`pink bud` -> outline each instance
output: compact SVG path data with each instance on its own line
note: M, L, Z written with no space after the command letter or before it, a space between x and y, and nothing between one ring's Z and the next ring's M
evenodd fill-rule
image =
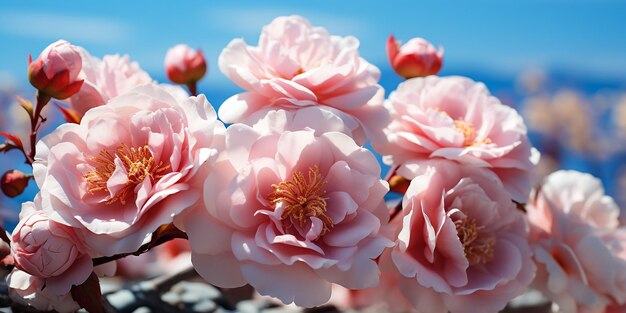
M423 77L437 74L441 68L443 61L443 49L441 46L438 51L433 45L424 39L420 38L414 38L405 44L401 46L399 42L391 35L388 40L387 45L387 52L391 66L398 74L406 79L417 77Z
M18 170L14 169L6 172L3 175L0 182L1 189L6 196L13 198L23 193L28 184L29 178L22 172Z
M78 92L83 84L83 80L78 78L82 68L82 59L78 48L63 40L60 40L48 46L34 62L29 58L28 74L29 80L33 86L43 93L60 100L68 98Z
M207 69L207 65L204 56L200 50L195 50L184 44L179 44L169 49L167 52L164 63L168 78L173 82L179 84L186 84L199 81L205 74Z

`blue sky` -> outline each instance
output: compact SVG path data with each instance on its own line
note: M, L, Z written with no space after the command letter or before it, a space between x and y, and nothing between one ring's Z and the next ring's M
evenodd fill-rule
M626 2L603 0L507 0L387 1L383 2L318 0L311 1L62 1L39 0L35 1L3 1L0 8L0 77L13 76L19 84L26 82L26 60L29 52L35 56L52 41L62 38L84 47L95 56L111 53L128 54L154 77L163 77L162 61L167 48L178 43L186 43L204 50L210 65L210 74L204 85L221 86L230 84L217 69L216 61L220 51L232 38L241 37L255 44L261 27L278 15L299 14L310 19L314 25L327 27L332 34L357 36L361 41L361 55L382 69L388 68L384 46L387 36L392 33L405 40L418 35L443 46L447 52L443 74L461 68L479 69L497 74L512 75L527 67L536 66L564 69L592 77L624 79L626 75Z

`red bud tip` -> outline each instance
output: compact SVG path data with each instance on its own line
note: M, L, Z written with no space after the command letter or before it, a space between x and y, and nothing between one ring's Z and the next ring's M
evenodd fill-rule
M167 76L173 82L179 84L188 84L197 82L206 74L207 66L204 56L201 50L195 50L185 45L181 44L169 49L166 55L164 62Z
M392 67L398 74L406 79L417 77L423 77L431 75L436 75L442 67L443 59L443 48L437 49L429 42L421 38L414 38L402 46L397 42L393 36L390 36L387 42L387 53Z
M82 86L82 81L78 78L82 68L82 57L77 47L72 45L65 41L59 40L46 48L37 59L33 61L31 56L29 56L28 76L32 85L42 93L58 99L64 99L71 96L80 90L80 87L76 88L76 83L80 82L79 86Z

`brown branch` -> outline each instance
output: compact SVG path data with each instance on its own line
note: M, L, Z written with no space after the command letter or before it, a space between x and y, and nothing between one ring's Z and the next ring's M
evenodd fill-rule
M187 234L170 224L168 224L163 226L153 234L153 240L141 246L137 251L129 253L124 253L111 256L101 257L93 259L93 265L96 266L113 261L129 256L133 255L138 256L148 251L157 246L174 239L188 239Z
M46 105L51 99L51 97L39 91L37 91L36 99L37 98L34 112L31 117L31 122L30 145L30 152L26 159L26 163L30 165L34 162L34 158L36 153L36 142L38 133L40 129L41 125L46 119L40 116L43 109Z

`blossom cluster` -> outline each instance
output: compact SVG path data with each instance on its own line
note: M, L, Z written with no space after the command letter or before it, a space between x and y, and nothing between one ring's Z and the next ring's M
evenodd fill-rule
M20 221L10 237L11 254L2 262L15 266L7 279L13 299L41 310L72 311L87 306L82 295L98 276L114 274L114 260L152 247L172 233L188 239L194 268L207 282L226 289L250 284L258 293L307 308L329 303L354 308L377 305L391 312L497 312L530 287L540 290L564 312L607 312L626 307L626 231L618 224L619 210L597 179L583 173L559 171L539 183L534 171L540 154L531 146L522 117L491 94L485 85L461 76L437 77L444 51L417 37L403 46L391 36L387 45L391 66L405 79L386 99L378 68L361 57L357 38L332 35L299 16L278 17L263 28L256 46L239 39L232 40L219 55L219 70L245 91L228 98L216 112L203 94L197 95L195 84L208 69L202 53L183 45L172 48L165 59L166 72L173 82L187 86L191 96L180 86L157 83L127 56L112 55L96 58L82 48L61 40L50 45L29 67L29 78L38 91L36 105L29 112L35 131L41 122L40 110L52 97L68 105L60 107L67 121L27 150L20 140L7 136L32 164L33 177L40 190L32 202L23 203ZM374 153L364 147L367 141L391 168L386 179L381 179L381 167Z

